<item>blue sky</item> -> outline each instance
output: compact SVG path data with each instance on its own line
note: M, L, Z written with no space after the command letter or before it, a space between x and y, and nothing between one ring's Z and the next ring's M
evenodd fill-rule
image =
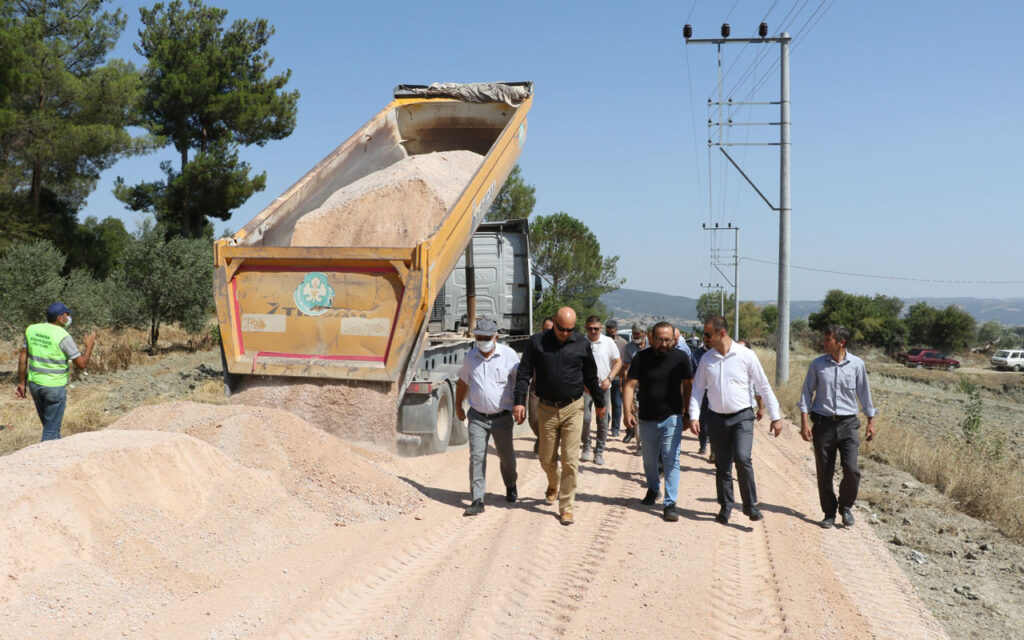
M237 230L387 103L397 83L529 80L536 82L529 137L520 161L525 179L537 188L535 215L564 211L584 221L595 232L606 255L617 255L625 287L696 297L702 283L727 284L710 268L708 222L740 226L740 299L773 300L777 292L777 267L768 263L778 258L778 218L715 150L708 160L706 99L716 95L716 47L684 44L681 30L688 17L696 38L717 37L722 21L731 23L733 37L752 36L765 15L772 35L786 27L792 37L792 265L909 280L859 277L793 269L792 299L819 299L830 289L901 296L1020 297L1023 284L977 284L924 281L1024 281L1024 213L1017 187L1024 172L1020 72L1024 59L1017 32L1024 23L1024 4L991 1L773 0L681 0L674 2L436 2L344 3L223 0L209 3L229 10L228 19L265 17L277 28L268 48L276 61L272 71L293 70L289 88L301 91L296 131L285 140L243 150L242 158L267 175L267 186L217 229ZM744 99L756 83L768 77L747 100L778 100L777 44L761 54L754 73L744 75L761 47L723 46L726 98ZM105 174L80 217L117 215L132 228L139 217L109 195L116 175L131 183L159 178L159 161L174 155L166 152L120 162ZM773 203L778 203L778 147L730 147L730 151ZM138 7L153 3L115 2L130 18L114 55L142 62L132 49L139 28ZM778 140L776 127L733 127L730 140ZM777 106L737 111L734 121L778 121ZM731 239L722 234L719 247L731 249Z

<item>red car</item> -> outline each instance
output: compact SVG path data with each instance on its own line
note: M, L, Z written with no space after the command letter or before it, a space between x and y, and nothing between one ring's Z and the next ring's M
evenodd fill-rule
M960 367L960 361L948 357L948 355L938 350L919 348L915 348L906 352L902 352L897 355L897 361L907 366L920 368L924 367L931 368L942 368L952 371Z

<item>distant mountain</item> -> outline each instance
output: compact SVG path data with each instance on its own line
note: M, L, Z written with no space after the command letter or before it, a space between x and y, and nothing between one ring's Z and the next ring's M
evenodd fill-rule
M681 325L697 324L696 299L631 289L621 289L602 296L601 300L615 318L632 322L648 323L661 319ZM921 301L940 309L952 305L962 308L974 317L979 324L993 319L1005 325L1024 325L1024 298L993 299L989 298L903 298L905 312L914 304ZM790 307L791 319L805 318L820 309L822 301L793 300ZM754 301L759 307L776 303L772 301Z

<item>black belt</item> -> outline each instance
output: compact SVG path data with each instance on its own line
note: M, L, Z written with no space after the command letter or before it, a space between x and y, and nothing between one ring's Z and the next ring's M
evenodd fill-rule
M753 412L753 409L749 407L733 413L726 414L713 411L709 409L710 412L716 415L720 416L724 418L730 418L740 414L746 411L750 411Z
M485 418L490 419L501 417L510 414L510 410L502 410L498 412L489 414L484 413L479 411L475 409L471 409L476 413Z
M571 404L579 400L581 396L575 396L577 397L567 400L550 400L543 398L539 398L539 403L555 408L562 408Z
M856 414L850 415L827 415L811 412L812 419L816 419L821 421L825 421L838 422L850 419L856 417Z

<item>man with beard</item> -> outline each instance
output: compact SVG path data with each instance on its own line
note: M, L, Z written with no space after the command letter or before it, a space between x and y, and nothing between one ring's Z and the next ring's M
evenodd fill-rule
M652 330L652 349L640 351L631 362L624 394L626 405L630 405L639 381L639 439L642 445L644 469L647 482L647 492L641 503L647 505L654 505L660 491L659 458L663 466L665 479L663 506L663 519L672 523L679 519L676 504L680 473L678 456L683 427L683 411L689 403L693 375L689 355L676 347L677 339L670 324L660 321ZM627 427L637 428L637 417L631 413L626 415ZM691 430L696 434L698 429L691 424Z

